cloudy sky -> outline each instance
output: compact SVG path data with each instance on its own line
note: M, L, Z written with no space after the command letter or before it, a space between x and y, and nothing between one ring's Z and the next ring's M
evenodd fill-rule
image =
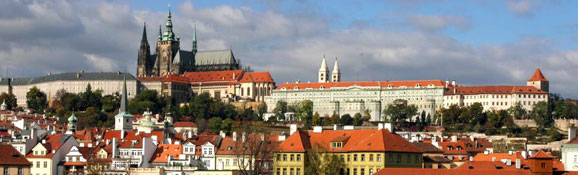
M263 0L248 1L232 0L216 1L104 0L0 0L0 70L2 76L18 77L43 75L49 73L81 71L136 71L137 52L144 23L147 27L149 41L154 48L159 26L165 24L169 2L172 10L175 32L181 39L182 49L190 51L193 27L197 26L199 50L233 49L236 57L256 71L270 71L278 84L297 81L315 81L321 58L326 54L330 68L338 56L344 81L395 80L423 80L427 79L456 80L463 85L481 85L524 84L536 68L540 67L551 83L551 91L567 97L578 98L578 13L578 1L563 0L545 1L519 0L465 0L455 1L433 0L413 0L325 1L309 0L287 1Z

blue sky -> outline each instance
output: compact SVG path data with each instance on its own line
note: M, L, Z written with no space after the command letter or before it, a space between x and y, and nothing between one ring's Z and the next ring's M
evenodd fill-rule
M166 23L167 5L171 4L175 33L181 37L181 49L190 50L193 26L197 26L199 50L233 49L236 58L257 71L269 71L278 84L297 81L315 81L323 54L327 56L329 67L333 66L335 56L339 58L342 76L345 81L403 80L456 80L463 85L523 85L536 68L540 68L551 82L551 91L567 97L578 98L578 81L575 77L578 73L578 10L578 1L562 0L547 1L529 0L418 0L319 1L309 0L285 1L261 0L250 1L230 0L177 1L143 0L119 1L111 0L0 0L0 56L2 76L36 76L48 73L84 71L113 71L124 70L135 73L137 54L143 23L147 22L149 43L154 47L158 26Z

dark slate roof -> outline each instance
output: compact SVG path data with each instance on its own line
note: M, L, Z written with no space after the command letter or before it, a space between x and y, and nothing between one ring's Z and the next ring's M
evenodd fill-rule
M179 50L175 56L173 60L173 64L177 64L192 65L193 59L193 53L189 51L181 50Z
M42 83L46 82L59 81L80 81L103 80L123 80L125 76L128 81L135 80L137 79L134 76L128 73L116 72L71 72L67 73L52 74L38 77L30 78L12 78L11 85L22 85Z
M0 78L0 85L8 85L9 83L9 78Z

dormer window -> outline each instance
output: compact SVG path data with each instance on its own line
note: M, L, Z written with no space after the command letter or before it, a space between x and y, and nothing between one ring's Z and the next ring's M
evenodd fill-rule
M421 86L418 82L415 86L416 88L420 88Z
M463 148L461 146L457 146L457 150L462 150Z
M388 84L388 88L391 88L389 89L393 88L393 85L392 84Z
M300 87L296 86L295 85L294 90L299 90L299 88Z
M331 142L331 148L342 148L343 146L343 142Z
M323 90L324 88L323 84L322 86L321 84L320 89Z
M454 149L453 146L448 146L448 150L451 151Z

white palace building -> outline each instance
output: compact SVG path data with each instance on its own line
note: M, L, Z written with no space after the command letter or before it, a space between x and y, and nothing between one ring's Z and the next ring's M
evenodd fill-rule
M466 87L459 85L454 81L428 80L406 81L382 81L360 82L342 82L337 58L334 65L333 72L329 73L325 57L324 56L318 75L318 83L291 83L281 84L273 90L271 95L264 98L269 112L273 111L278 101L285 101L290 105L299 103L304 100L313 100L313 111L318 113L322 116L331 116L334 112L339 115L361 113L369 109L371 116L371 121L380 121L383 110L390 104L399 99L407 100L408 104L418 106L418 112L424 111L428 114L433 114L438 110L452 105L467 106L477 102L482 103L485 110L492 110L507 109L519 102L528 110L531 110L533 105L540 101L548 101L548 81L538 68L526 85L518 86L480 86Z

